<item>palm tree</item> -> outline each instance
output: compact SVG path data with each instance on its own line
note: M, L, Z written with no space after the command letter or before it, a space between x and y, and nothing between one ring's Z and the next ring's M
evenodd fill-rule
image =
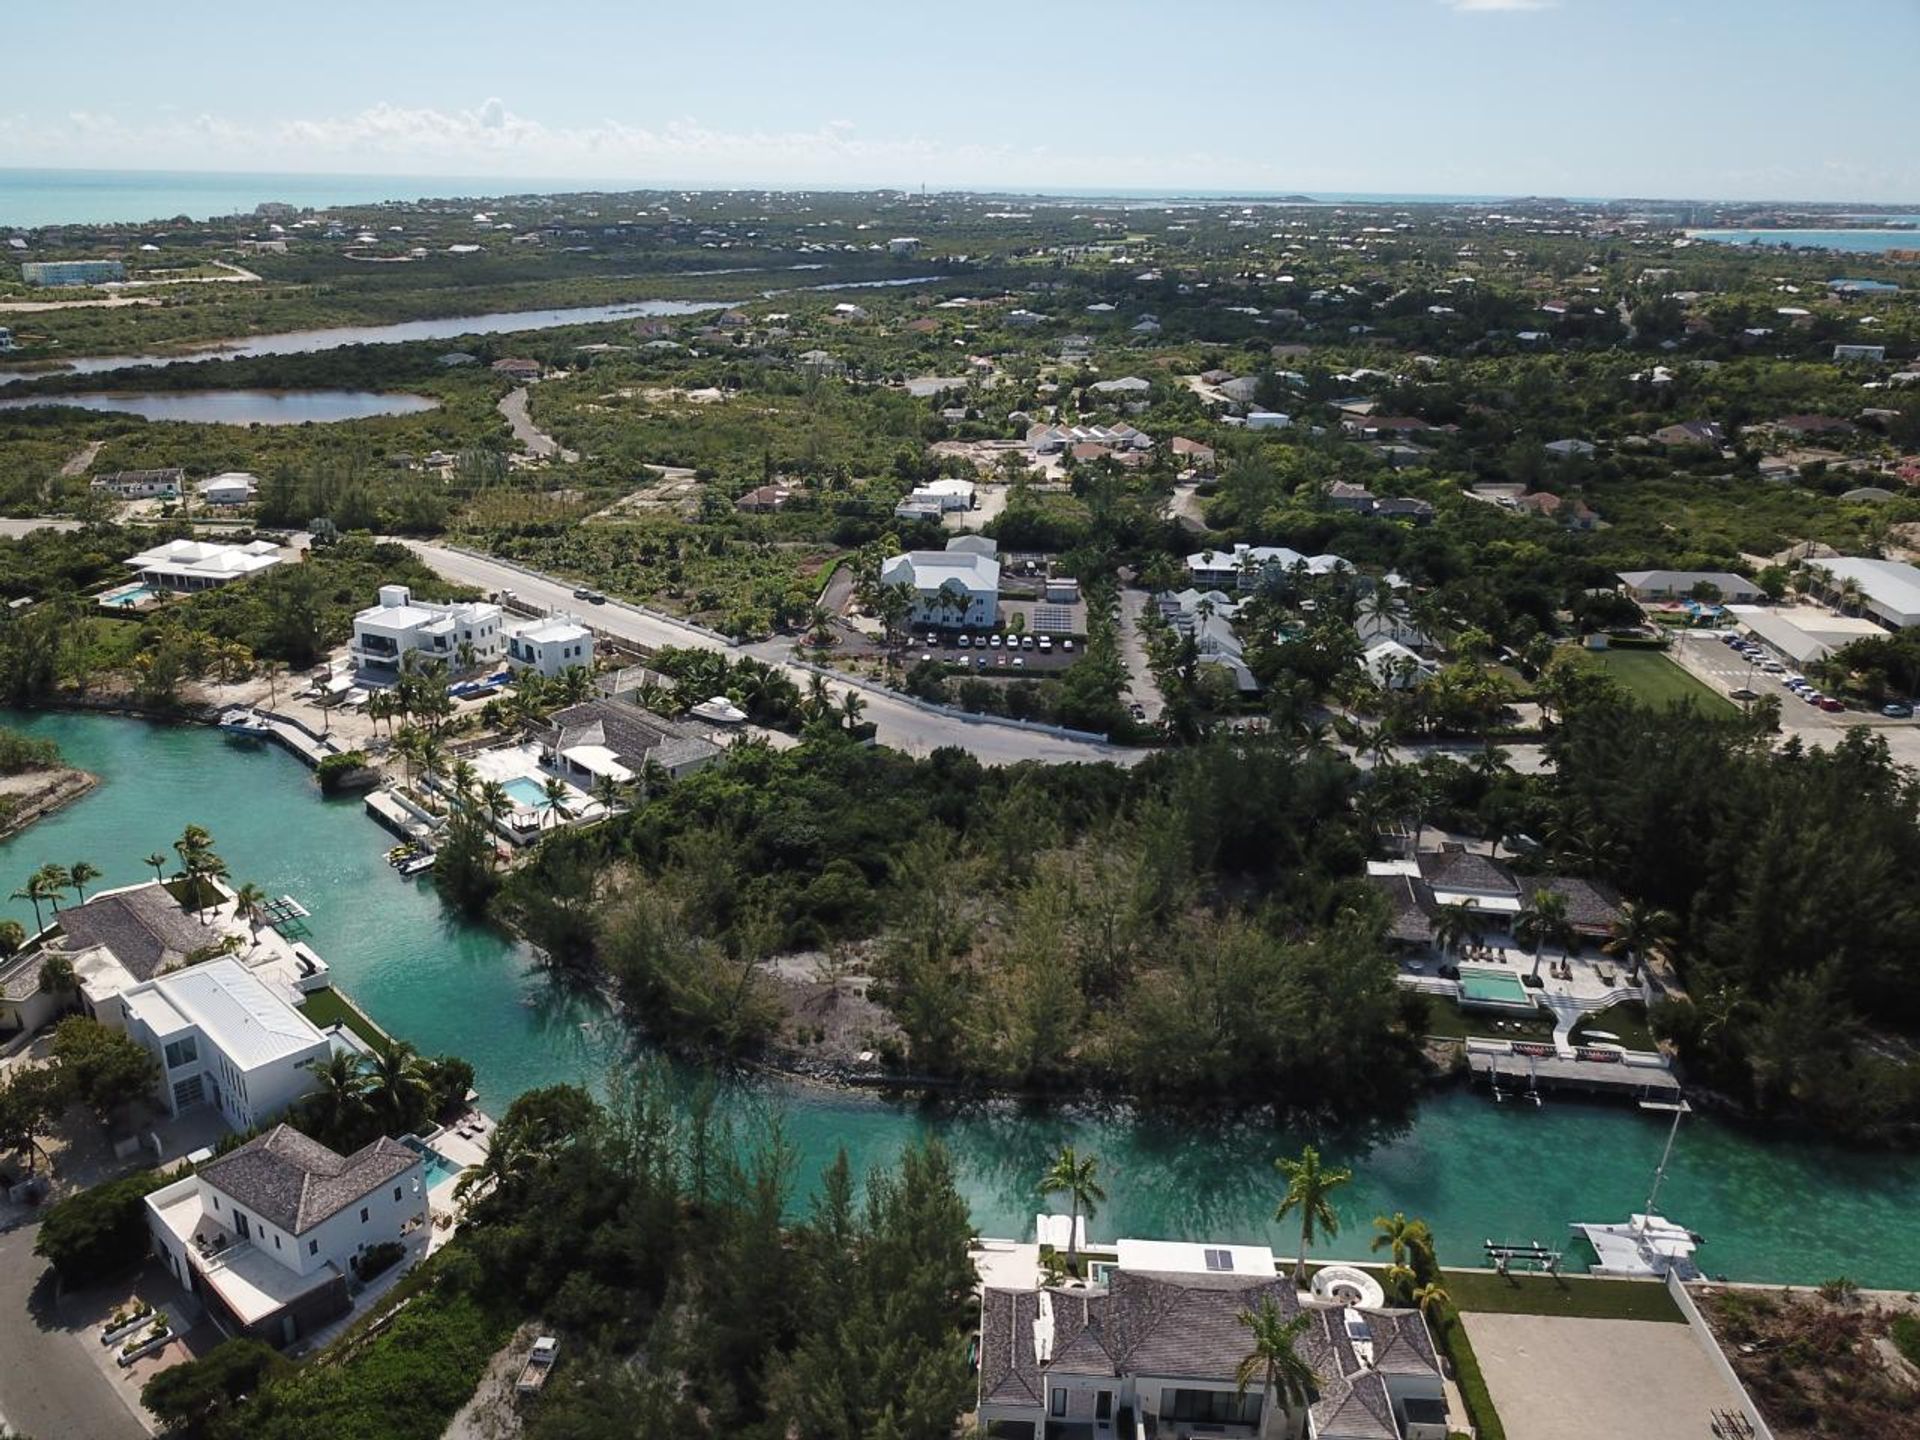
M1330 1239L1338 1235L1340 1222L1330 1200L1332 1192L1352 1179L1352 1173L1349 1169L1324 1167L1318 1150L1313 1145L1305 1145L1297 1159L1275 1158L1275 1169L1287 1179L1287 1187L1274 1215L1276 1222L1297 1212L1301 1219L1301 1241L1293 1277L1297 1289L1306 1283L1306 1251L1312 1245L1317 1230Z
M156 883L161 883L164 879L163 871L167 863L167 856L162 852L155 851L146 856L143 863L153 868L156 876Z
M235 915L247 923L253 936L257 941L259 924L264 915L269 896L259 885L250 882L241 886L235 893Z
M1311 1327L1313 1317L1303 1312L1284 1318L1271 1296L1265 1296L1257 1310L1242 1310L1237 1319L1249 1332L1251 1348L1236 1367L1237 1397L1241 1398L1257 1378L1262 1384L1262 1404L1258 1434L1265 1435L1271 1431L1273 1404L1287 1411L1301 1410L1311 1401L1319 1377L1299 1352L1296 1341Z
M448 781L455 800L463 805L469 801L477 779L477 772L471 762L462 757L453 761L448 771Z
M1417 1287L1412 1293L1413 1302L1430 1322L1437 1323L1445 1314L1451 1303L1450 1296L1437 1279Z
M67 872L71 885L75 890L81 903L85 903L85 885L101 877L102 872L90 862L83 860L72 865Z
M841 694L839 707L844 727L850 734L857 728L867 707L865 701L852 689Z
M513 809L514 802L503 783L496 780L487 780L481 785L478 796L480 807L495 826Z
M367 1072L365 1058L345 1050L336 1050L324 1061L313 1062L310 1066L314 1079L313 1087L307 1099L308 1113L324 1133L338 1135L367 1108L373 1081Z
M1628 901L1622 905L1618 918L1611 925L1611 937L1602 947L1606 954L1626 957L1630 968L1629 981L1637 984L1643 960L1661 955L1673 936L1676 921L1672 913L1642 902Z
M1485 928L1481 914L1470 905L1462 903L1451 903L1439 906L1432 923L1432 931L1435 943L1439 945L1443 961L1463 944L1478 938Z
M71 885L71 877L66 867L51 862L41 866L34 874L45 882L46 894L52 905L56 916L58 915L60 898Z
M421 1061L412 1044L396 1040L384 1049L376 1049L369 1063L368 1077L373 1103L386 1114L395 1126L404 1124L413 1111L414 1105L426 1099L431 1090Z
M12 892L11 898L17 900L25 899L32 903L36 919L36 933L42 933L46 928L40 906L43 900L50 898L49 891L43 875L38 872L31 876L23 887Z
M1512 930L1515 938L1533 951L1532 977L1537 978L1544 948L1550 944L1560 946L1563 950L1573 944L1574 932L1568 918L1567 902L1564 894L1538 887L1515 919Z
M626 797L626 786L610 773L602 773L595 778L592 792L593 798L599 802L607 813L611 814L618 805L622 804Z
M557 822L571 818L570 791L566 783L556 777L547 777L542 788L547 805L542 817L542 828L546 825L549 816Z
M1097 1207L1106 1201L1106 1193L1097 1181L1098 1159L1094 1154L1079 1158L1071 1144L1066 1144L1039 1182L1039 1193L1044 1198L1060 1193L1068 1194L1070 1202L1069 1243L1067 1253L1069 1268L1073 1267L1077 1256L1078 1221L1082 1211L1090 1220L1097 1212Z

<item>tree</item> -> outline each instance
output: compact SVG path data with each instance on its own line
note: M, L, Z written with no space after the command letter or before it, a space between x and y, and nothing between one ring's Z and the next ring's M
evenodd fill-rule
M1481 914L1470 905L1462 903L1451 903L1439 906L1432 921L1433 940L1439 945L1443 958L1450 956L1459 946L1476 939L1483 933L1484 923Z
M123 1032L109 1029L88 1017L76 1016L61 1021L55 1030L52 1051L75 1097L87 1104L105 1122L121 1107L149 1097L161 1081L160 1067L139 1043Z
M289 1363L266 1343L249 1337L224 1340L200 1358L156 1372L143 1386L140 1402L173 1431L190 1436L210 1435L224 1416L246 1397L257 1392L274 1377L290 1368Z
M402 1128L419 1113L430 1097L431 1088L421 1060L413 1046L405 1041L395 1041L385 1048L375 1050L367 1068L373 1104L386 1115L395 1128Z
M0 959L8 958L17 953L25 944L27 937L24 927L17 921L10 919L0 920Z
M53 1205L46 1214L34 1243L34 1253L50 1262L63 1284L84 1287L133 1268L146 1259L152 1243L146 1217L145 1196L174 1178L158 1170L109 1181L74 1194Z
M1058 1156L1039 1182L1038 1190L1043 1199L1058 1193L1066 1193L1070 1201L1070 1223L1067 1256L1069 1266L1073 1267L1077 1258L1078 1221L1083 1210L1090 1221L1107 1197L1097 1178L1099 1164L1097 1156L1079 1157L1071 1143L1063 1146Z
M1306 1284L1306 1252L1313 1242L1317 1231L1332 1239L1339 1234L1340 1220L1330 1201L1332 1192L1351 1181L1352 1173L1349 1169L1324 1167L1317 1148L1307 1144L1296 1159L1276 1158L1274 1166L1286 1179L1287 1187L1273 1217L1277 1222L1297 1213L1301 1222L1301 1240L1293 1276L1297 1288Z
M38 1138L47 1132L65 1108L69 1097L66 1079L57 1067L18 1065L0 1076L0 1153L20 1153L26 1158L29 1174L33 1170L35 1154L45 1155Z
M235 894L235 915L246 923L257 941L260 921L264 918L269 897L263 889L256 884L249 882L239 887Z
M77 989L77 979L71 959L66 954L50 953L40 964L37 979L37 988L42 993L56 997L63 1010L66 1006L68 999Z
M1257 1310L1242 1310L1237 1319L1249 1332L1251 1347L1236 1368L1237 1397L1242 1397L1257 1377L1262 1383L1262 1405L1259 1435L1271 1433L1273 1405L1289 1411L1302 1410L1312 1399L1317 1381L1316 1372L1298 1351L1297 1341L1311 1327L1313 1317L1303 1312L1284 1318L1271 1296L1263 1297Z
M71 885L71 877L65 866L50 862L39 867L32 879L40 882L45 896L50 902L57 918L61 897Z
M850 689L841 694L839 707L843 725L849 734L857 730L867 706L863 698L855 690Z
M312 1122L324 1135L337 1136L351 1131L355 1122L367 1112L373 1083L362 1057L343 1050L334 1050L325 1061L312 1064L313 1088L303 1103Z
M34 872L24 886L12 892L11 897L16 900L27 900L32 903L36 919L36 934L44 932L46 927L40 906L42 901L52 898L53 894L42 872Z
M99 869L88 861L82 860L73 864L67 871L69 881L75 890L81 903L86 903L85 887L88 883L101 877L102 873Z
M548 777L543 786L543 795L547 803L542 818L543 829L550 818L557 824L571 817L570 800L571 791L565 782L556 777Z
M154 869L157 884L164 880L164 869L167 863L167 856L162 852L153 852L146 856L143 863Z
M1549 944L1569 948L1575 939L1575 932L1568 918L1567 900L1561 893L1543 888L1536 888L1524 907L1515 918L1513 932L1516 939L1531 949L1533 956L1532 978L1538 977L1544 948Z
M1640 901L1626 901L1611 928L1611 936L1603 945L1604 952L1617 957L1625 956L1629 965L1629 982L1638 983L1642 962L1663 954L1674 933L1676 922L1671 913Z

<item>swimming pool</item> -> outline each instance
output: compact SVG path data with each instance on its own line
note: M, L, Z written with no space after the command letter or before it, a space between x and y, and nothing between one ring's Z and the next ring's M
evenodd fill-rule
M403 1137L402 1143L422 1156L425 1161L423 1183L429 1192L448 1180L458 1176L464 1167L453 1161L414 1136Z
M102 595L99 599L100 605L112 608L131 608L150 598L156 593L149 586L139 584Z
M543 783L529 776L517 776L505 782L503 789L517 804L535 810L550 808L552 803L545 794Z
M1461 999L1463 1003L1534 1008L1535 1001L1518 976L1504 971L1462 967L1460 971Z

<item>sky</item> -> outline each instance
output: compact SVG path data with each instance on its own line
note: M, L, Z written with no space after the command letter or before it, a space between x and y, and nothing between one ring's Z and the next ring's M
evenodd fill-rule
M472 0L330 0L327 6L95 0L13 7L4 30L15 61L0 92L0 157L13 166L488 177L667 185L1206 190L1783 199L1920 203L1920 145L1912 123L1913 63L1920 54L1920 0L1131 0L967 3L730 0L726 5Z

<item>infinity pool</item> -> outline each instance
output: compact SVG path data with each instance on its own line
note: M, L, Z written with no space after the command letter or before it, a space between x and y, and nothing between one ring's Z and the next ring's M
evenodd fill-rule
M1463 1001L1512 1005L1529 1005L1533 1001L1519 976L1503 971L1462 968L1459 972Z
M536 810L550 808L552 803L547 796L542 782L527 776L517 776L504 783L503 787L509 796L519 805Z

